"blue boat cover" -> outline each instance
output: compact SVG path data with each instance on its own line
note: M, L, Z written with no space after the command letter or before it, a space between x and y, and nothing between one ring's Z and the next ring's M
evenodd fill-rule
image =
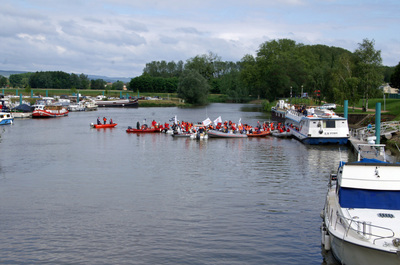
M355 163L389 163L381 160L375 159L362 158L364 159L362 159L359 161Z
M339 191L339 204L344 208L356 208L379 209L396 210L400 210L400 191L374 190L357 189L351 188L347 188L341 187Z

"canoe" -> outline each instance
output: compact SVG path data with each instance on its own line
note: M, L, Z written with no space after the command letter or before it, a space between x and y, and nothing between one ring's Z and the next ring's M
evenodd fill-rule
M94 124L92 123L91 125L92 127L97 129L104 128L112 128L116 126L117 125L116 123L110 124Z
M162 128L154 128L140 129L136 129L127 127L129 128L125 131L128 133L157 133L162 131Z
M208 136L211 138L246 138L249 137L245 134L235 133L230 132L226 133L221 131L215 130L209 130L208 132Z
M261 132L257 132L249 133L246 135L249 137L264 137L270 134L270 132L268 131L259 131Z

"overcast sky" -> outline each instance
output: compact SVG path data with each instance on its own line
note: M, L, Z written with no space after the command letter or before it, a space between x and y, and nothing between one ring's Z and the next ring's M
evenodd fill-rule
M400 0L228 0L66 0L0 0L0 70L37 71L63 71L69 73L103 75L113 77L133 77L141 75L146 63L153 61L185 61L195 56L211 52L220 56L223 61L239 61L247 54L255 55L260 45L264 42L275 39L288 38L304 44L320 44L341 47L353 52L364 39L375 40L375 49L380 50L384 65L395 66L400 62Z

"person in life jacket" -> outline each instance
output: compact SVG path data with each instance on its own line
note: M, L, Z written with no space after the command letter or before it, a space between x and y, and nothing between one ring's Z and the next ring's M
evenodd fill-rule
M106 124L107 120L104 116L103 119L104 124Z

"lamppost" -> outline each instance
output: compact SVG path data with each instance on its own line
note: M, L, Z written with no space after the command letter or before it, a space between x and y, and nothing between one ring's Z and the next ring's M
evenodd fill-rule
M291 105L292 97L292 85L290 88L290 103Z
M301 85L301 98L303 98L303 85Z

